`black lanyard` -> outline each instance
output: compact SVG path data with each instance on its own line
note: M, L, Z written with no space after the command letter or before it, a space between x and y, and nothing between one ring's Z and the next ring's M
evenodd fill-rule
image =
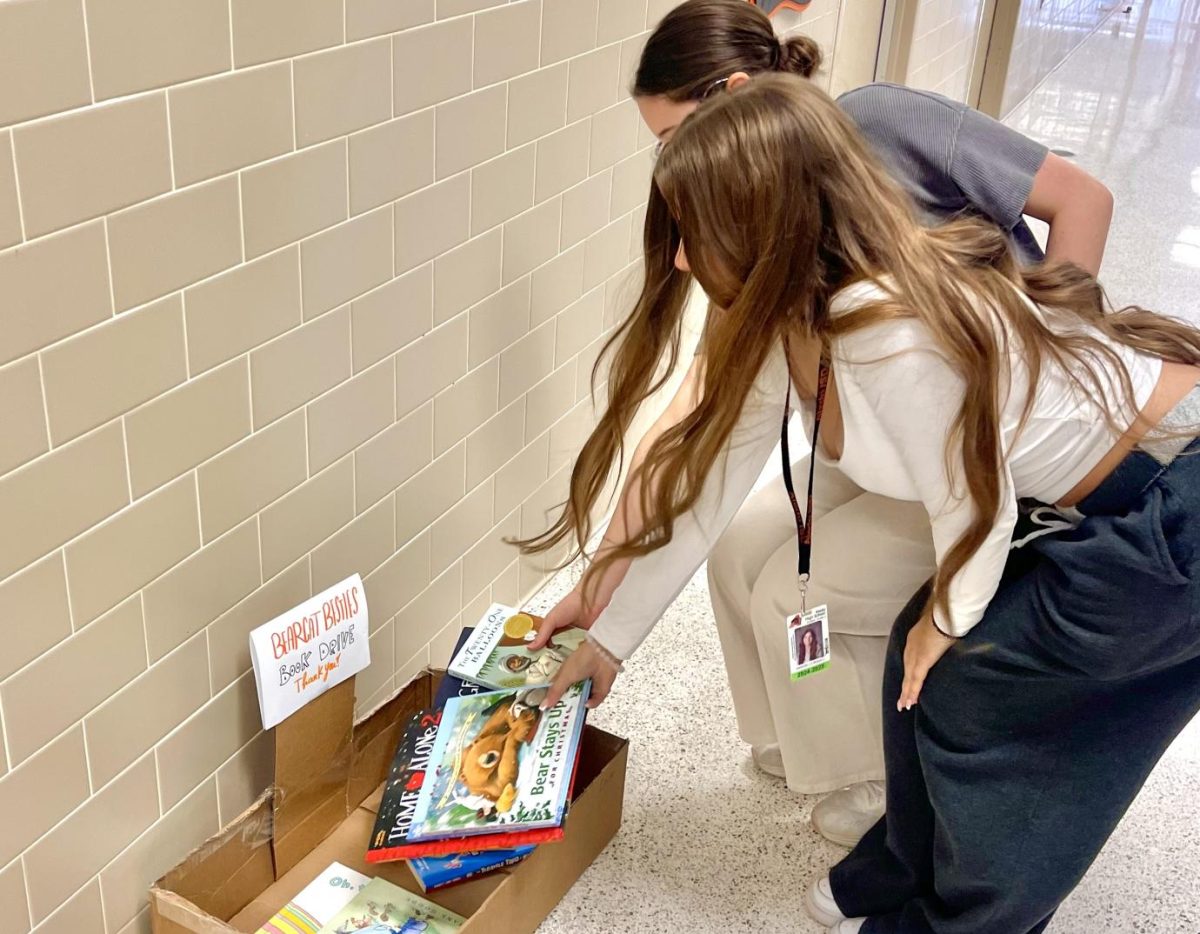
M806 612L806 593L811 570L813 495L817 446L829 377L829 369L822 363L819 368L815 406L815 414L811 442L812 449L807 490L807 507L803 514L799 506L795 491L792 474L788 435L788 424L791 413L791 383L789 377L781 435L781 454L783 478L794 513L797 530L798 561L797 566L802 599L802 612Z

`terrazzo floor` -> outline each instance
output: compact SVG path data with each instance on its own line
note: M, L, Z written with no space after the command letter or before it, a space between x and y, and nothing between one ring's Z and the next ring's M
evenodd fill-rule
M592 722L631 739L623 830L540 928L541 934L786 932L820 934L802 910L803 889L844 852L813 833L807 818L817 799L795 795L751 767L738 737L702 572L669 610ZM1068 147L1115 191L1119 203L1103 277L1116 298L1199 318L1200 307L1200 2L1158 0L1111 19L1013 115L1009 122L1052 145ZM1200 930L1200 720L1187 729L1164 758L1092 869L1055 918L1050 934L1197 934ZM573 585L577 570L567 569L531 605L544 611Z

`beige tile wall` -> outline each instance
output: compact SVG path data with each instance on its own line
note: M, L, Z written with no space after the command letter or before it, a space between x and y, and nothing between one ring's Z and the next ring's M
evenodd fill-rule
M350 573L364 575L374 623L372 667L358 679L362 711L448 652L458 627L493 600L519 601L545 579L539 563L519 560L500 538L540 530L589 421L588 374L604 337L628 307L649 168L648 139L624 90L647 26L673 4L659 0L23 0L0 5L0 528L0 933L146 932L145 885L251 802L271 778L270 746L260 731L246 644L247 631ZM810 20L834 36L836 0L816 0Z
M955 100L966 101L969 92L972 68L977 50L981 17L985 0L920 0L915 21L906 85L937 92Z
M1005 85L1001 114L1008 114L1116 9L1122 8L1124 4L1102 4L1085 0L1021 0L1019 13Z

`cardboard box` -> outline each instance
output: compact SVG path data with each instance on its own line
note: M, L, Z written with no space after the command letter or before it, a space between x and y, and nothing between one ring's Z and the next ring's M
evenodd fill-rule
M367 875L379 876L417 893L420 889L405 863L367 864L363 859L400 731L415 712L430 705L439 672L426 672L363 722L352 726L354 680L345 682L276 727L276 783L256 804L159 880L150 890L152 930L158 934L228 934L255 931L330 863L336 860ZM468 918L461 934L527 934L533 932L616 833L621 823L628 741L587 725L583 735L573 798L563 842L542 845L521 864L425 896Z

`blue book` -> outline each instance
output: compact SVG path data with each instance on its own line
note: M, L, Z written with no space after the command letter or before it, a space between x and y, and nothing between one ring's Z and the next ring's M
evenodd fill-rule
M428 892L518 863L531 853L536 847L529 845L510 849L473 852L437 857L424 857L407 861L423 891Z

